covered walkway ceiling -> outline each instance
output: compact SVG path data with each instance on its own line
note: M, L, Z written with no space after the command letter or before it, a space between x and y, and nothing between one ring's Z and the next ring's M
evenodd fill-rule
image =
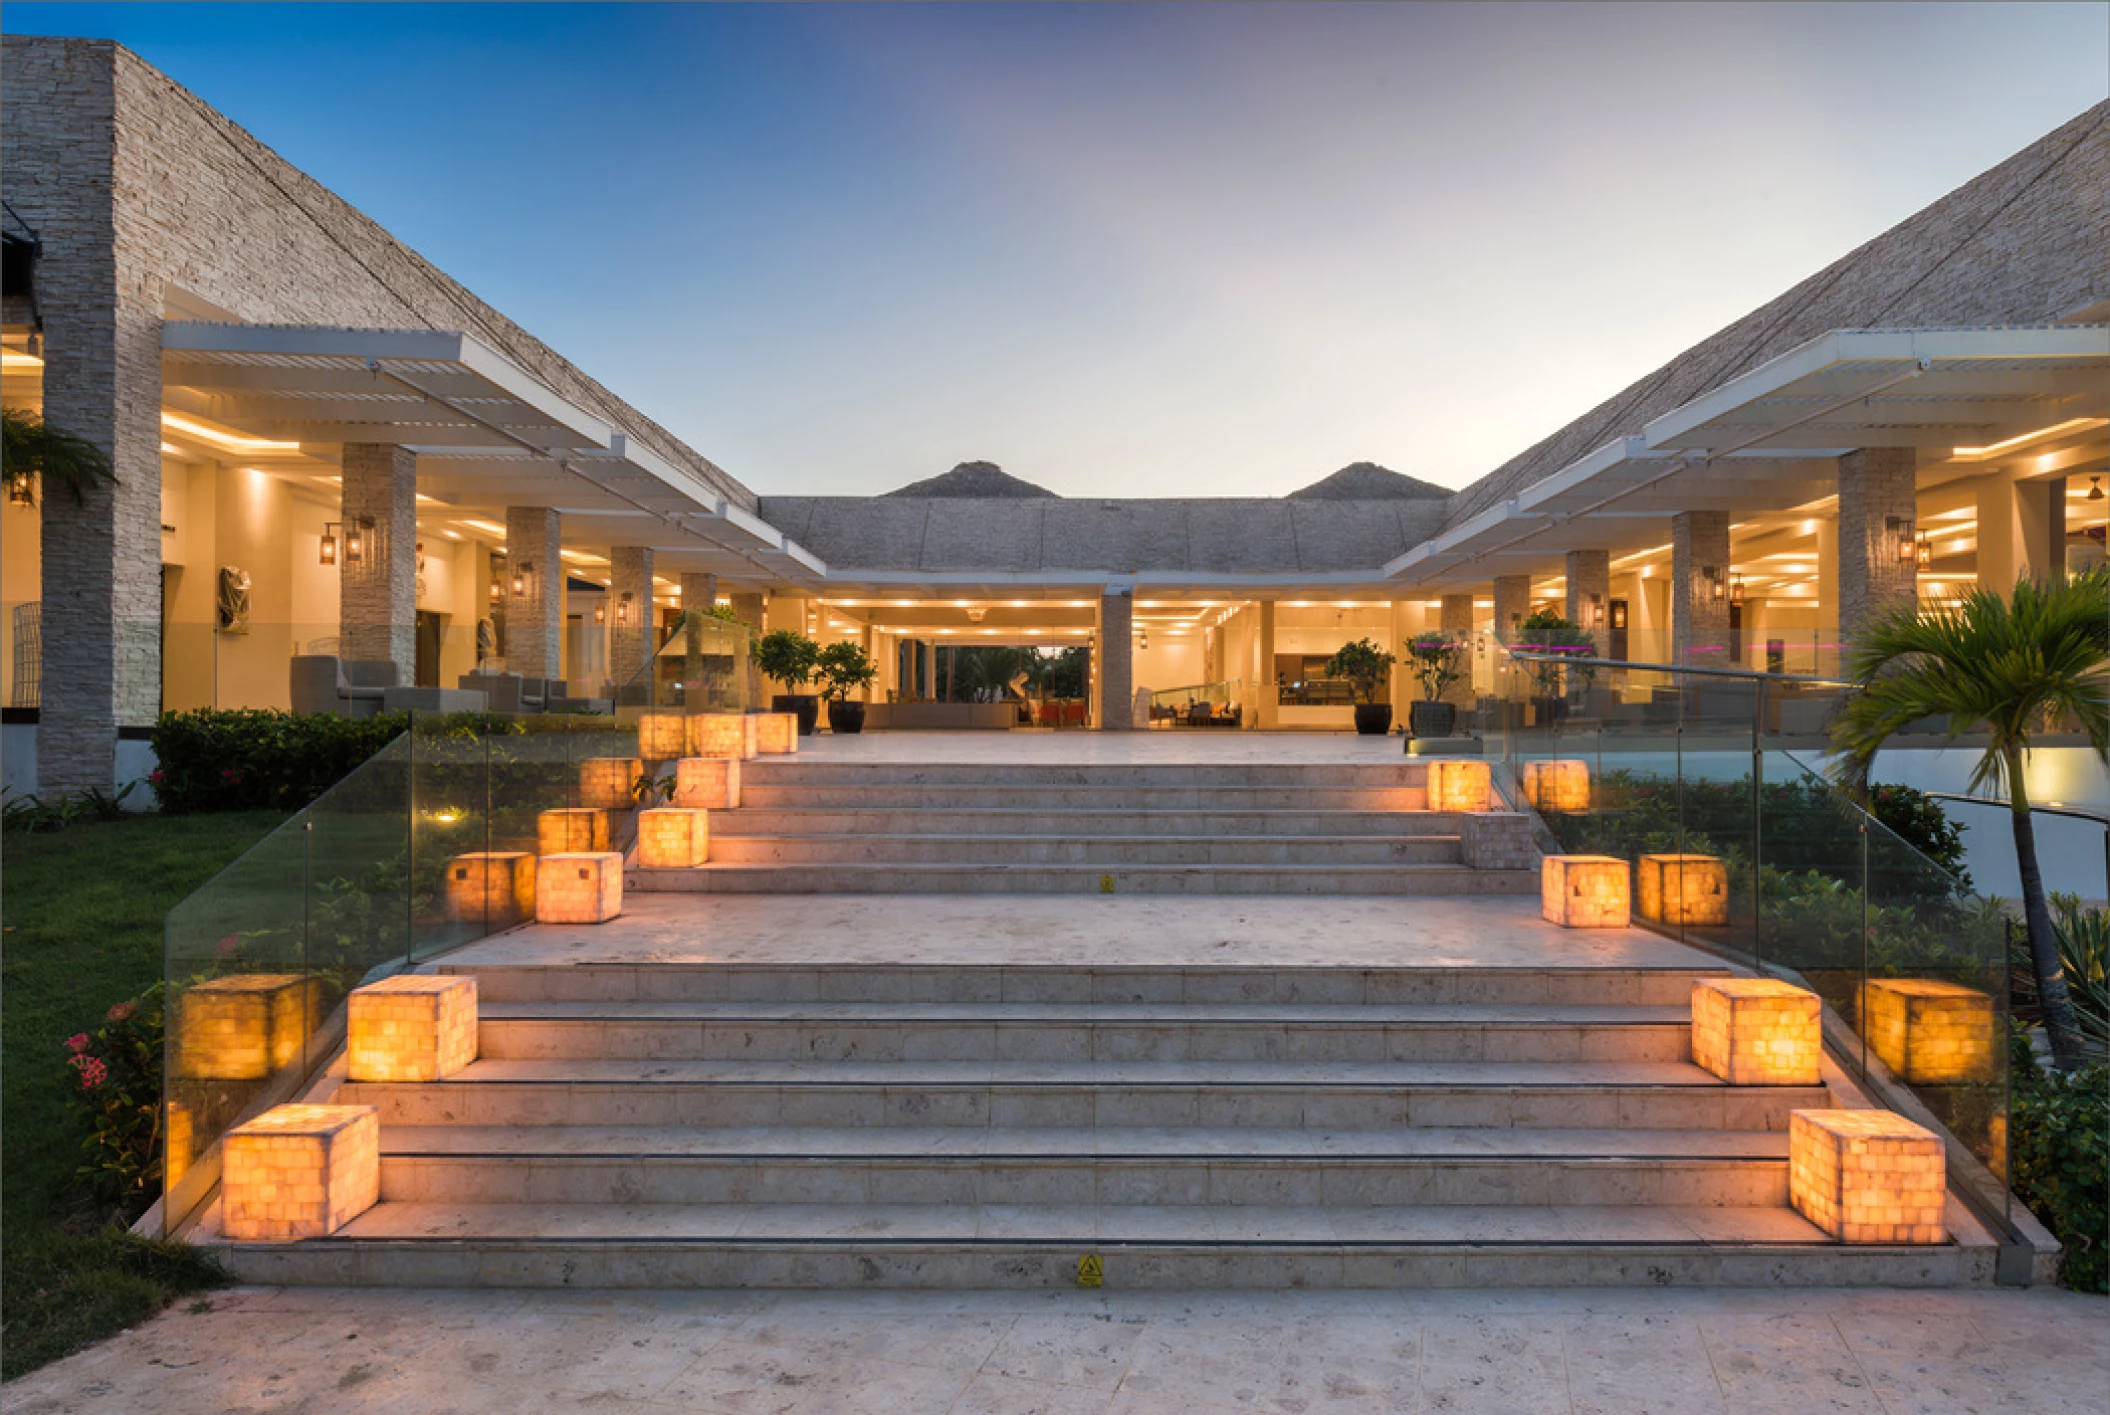
M650 546L657 554L662 574L703 570L788 591L808 591L825 581L826 565L755 516L719 497L705 483L563 397L470 336L450 331L368 330L172 321L163 326L163 385L172 436L192 432L217 457L269 466L274 460L335 461L343 443L397 444L417 453L420 499L484 521L503 523L508 505L550 506L564 512L567 545Z
M1417 586L1470 585L1497 575L1546 570L1549 557L1584 547L1627 553L1667 539L1667 518L1680 511L1725 510L1742 519L1790 512L1836 493L1836 459L1857 448L1916 447L1922 489L2029 461L2029 475L2058 475L2101 468L2110 449L2110 325L2007 329L1839 331L1823 336L1649 423L1640 434L1613 442L1386 565L1395 582Z

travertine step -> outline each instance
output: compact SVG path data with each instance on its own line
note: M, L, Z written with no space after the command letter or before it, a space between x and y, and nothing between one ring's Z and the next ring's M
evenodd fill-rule
M1831 1104L1823 1087L1728 1087L1689 1063L1403 1063L1374 1067L1289 1063L1230 1063L1201 1068L1152 1063L837 1063L589 1059L553 1061L481 1060L444 1083L350 1083L337 1096L342 1103L376 1105L384 1125L708 1125L791 1127L1263 1127L1337 1130L1418 1126L1786 1131L1791 1111Z
M946 762L912 763L857 762L812 755L760 758L744 764L743 776L761 783L788 782L873 786L989 786L1014 790L1063 786L1118 787L1188 786L1295 788L1360 787L1424 787L1428 762L1404 757L1396 744L1364 761L1288 763L1228 762L1065 764L1014 762Z
M631 870L626 876L626 888L649 892L739 893L1120 894L1165 895L1255 894L1360 895L1529 895L1540 889L1536 870L1480 870L1452 864L1398 864L1329 866L1139 865L1037 865L949 863L922 864L845 862L807 865L727 864L684 870Z
M1090 784L1022 787L978 782L915 784L822 782L759 776L751 781L743 774L741 809L920 809L983 810L1018 807L1024 802L1050 809L1090 809L1104 812L1171 811L1211 817L1228 812L1340 810L1415 812L1426 810L1427 792L1422 786L1327 785L1323 786L1267 785L1240 786Z
M442 959L434 971L474 973L482 1002L674 1002L855 1003L1238 1004L1424 1006L1688 1006L1694 977L1728 975L1725 967L1411 967L1127 966L1044 964L837 964L826 967L748 963L582 963L551 965L456 965Z
M1463 817L1457 813L1314 809L1219 812L1200 822L1192 811L1151 811L1080 808L1057 809L1043 804L982 809L794 808L761 807L745 800L738 810L713 814L716 828L745 835L796 835L820 833L973 835L1083 837L1099 835L1169 836L1194 833L1202 825L1213 838L1258 836L1268 838L1373 836L1405 839L1424 834L1457 836Z
M1290 837L1246 835L1144 834L1078 835L908 832L890 834L867 830L841 830L794 834L763 834L734 812L720 818L709 845L712 864L971 863L1032 866L1088 864L1101 869L1147 865L1314 866L1323 867L1461 863L1461 845L1457 835Z
M1263 1061L1377 1063L1392 1061L1683 1061L1689 1057L1690 1022L1680 1009L1401 1007L1101 1004L844 1004L766 1008L751 1003L569 1004L492 1003L484 1012L480 1054L494 1058L627 1057L825 1061L1220 1062Z
M395 1126L382 1131L381 1196L384 1202L915 1204L1267 1204L1320 1206L1484 1204L1658 1204L1751 1206L1787 1203L1787 1137L1779 1132L1429 1128L1347 1131L1182 1128L1070 1129L635 1127Z

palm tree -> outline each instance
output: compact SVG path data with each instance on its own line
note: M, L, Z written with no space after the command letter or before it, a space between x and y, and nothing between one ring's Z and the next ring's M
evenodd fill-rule
M2100 760L2110 760L2110 716L2105 707L2110 651L2110 572L2100 566L2077 576L2018 582L2010 600L1981 587L1950 610L1922 617L1914 605L1901 605L1864 632L1852 648L1849 675L1862 689L1849 697L1832 724L1832 738L1844 755L1842 776L1862 786L1873 759L1890 735L1919 718L1947 716L1952 740L1973 729L1986 732L1986 748L1969 781L1973 792L1988 786L2009 796L2031 962L2055 1061L2066 1070L2082 1063L2081 1039L2060 958L2036 850L2024 762L2035 735L2056 717L2077 723Z
M56 485L68 489L76 502L83 500L85 491L96 484L113 480L110 460L98 445L44 421L38 413L9 407L4 414L4 442L0 442L0 465L10 497L29 505L33 500L35 480L42 479L47 490Z

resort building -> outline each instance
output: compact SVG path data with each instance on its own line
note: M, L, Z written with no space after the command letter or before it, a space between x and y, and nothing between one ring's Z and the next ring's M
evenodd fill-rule
M371 686L401 703L450 706L465 676L495 665L592 700L637 672L680 609L719 602L746 624L863 641L882 668L871 701L899 708L938 695L946 645L1087 647L1088 687L1063 722L1117 730L1149 724L1141 690L1212 700L1240 728L1345 727L1349 708L1318 668L1343 642L1368 636L1389 649L1422 630L1483 631L1505 640L1536 607L1560 608L1616 659L1807 672L1831 668L1841 638L1887 604L1927 603L2102 558L2110 460L2110 105L2094 108L1518 453L1522 430L1488 430L1488 474L1458 493L1362 464L1277 498L1071 499L977 465L883 497L763 496L592 379L138 56L106 41L8 36L4 66L5 400L110 450L117 479L80 499L13 486L1 515L10 779L68 791L139 776L135 744L164 709L312 704L315 664L385 666ZM1286 488L1325 470L1284 468Z

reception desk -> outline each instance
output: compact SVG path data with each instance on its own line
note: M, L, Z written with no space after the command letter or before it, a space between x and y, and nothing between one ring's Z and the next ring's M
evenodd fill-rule
M1009 730L1018 725L1019 711L1016 703L896 702L871 704L867 707L866 730Z

